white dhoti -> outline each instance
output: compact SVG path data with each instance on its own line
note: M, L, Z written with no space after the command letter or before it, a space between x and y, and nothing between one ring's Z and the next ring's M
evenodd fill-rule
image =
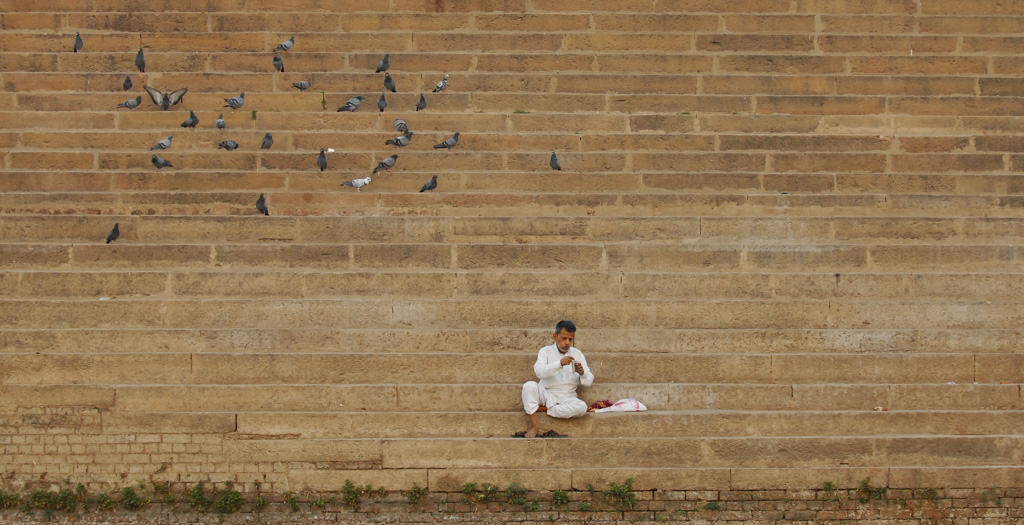
M546 406L548 416L558 418L567 419L584 415L588 408L587 403L574 396L560 398L555 394L543 388L535 380L524 383L522 391L522 398L525 412L529 415L535 413L540 405Z

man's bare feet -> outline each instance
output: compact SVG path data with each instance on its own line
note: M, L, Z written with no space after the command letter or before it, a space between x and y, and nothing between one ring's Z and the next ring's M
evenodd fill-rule
M531 427L525 434L524 437L527 438L533 438L537 437L539 429L539 428L535 427Z
M537 411L540 412L546 412L547 410L546 406L542 405L539 405Z

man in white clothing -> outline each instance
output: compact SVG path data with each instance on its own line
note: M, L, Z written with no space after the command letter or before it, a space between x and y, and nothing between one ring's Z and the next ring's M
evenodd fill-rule
M522 396L525 411L531 421L531 427L523 437L532 438L538 435L539 428L536 416L537 411L546 411L549 416L566 419L584 415L588 407L586 403L576 397L576 390L579 385L590 387L594 380L594 376L588 366L582 352L573 346L576 327L572 321L561 321L556 324L553 344L540 349L533 369L540 382L530 381L523 385Z

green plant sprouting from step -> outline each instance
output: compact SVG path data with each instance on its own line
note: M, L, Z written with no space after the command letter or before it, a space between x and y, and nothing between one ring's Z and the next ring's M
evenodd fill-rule
M414 482L412 488L404 493L408 501L411 505L415 505L417 503L425 496L430 493L427 488L421 487L418 484Z
M620 510L632 509L636 501L636 495L632 493L634 478L630 477L621 485L612 482L609 489L603 492L607 500L613 503Z

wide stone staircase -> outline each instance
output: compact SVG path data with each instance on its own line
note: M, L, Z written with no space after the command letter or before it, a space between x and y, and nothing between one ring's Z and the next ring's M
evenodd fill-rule
M1019 57L1024 5L992 0L731 0L395 0L380 2L296 0L0 0L0 451L0 471L7 484L45 478L99 485L132 482L225 482L269 491L338 490L347 479L359 485L458 491L465 482L520 483L533 490L586 489L634 477L637 490L750 490L855 487L865 479L891 488L1023 486L1024 276L1024 61ZM650 411L540 421L569 439L510 439L528 425L518 394L559 319L572 319L596 380L583 400L637 398ZM387 52L396 89L382 114L376 106L384 80L373 68ZM181 104L162 112L141 89L189 89ZM358 193L340 182L368 176L379 161L397 152L399 160ZM415 134L409 147L386 146L400 117ZM295 34L282 74L273 70L273 48ZM355 114L335 111L356 94L367 97ZM459 131L460 145L450 152L431 147ZM246 105L233 112L222 101L245 91ZM179 127L190 109L201 119L194 131ZM155 152L175 165L157 172L149 161ZM319 148L330 148L327 171L317 170ZM258 216L254 202L264 193L271 216ZM133 64L139 46L149 63L143 74ZM271 150L258 149L266 131L276 139ZM217 149L226 138L241 144L236 152ZM173 133L169 150L148 149ZM436 173L437 191L417 192ZM116 108L142 94L139 109ZM449 89L430 92L446 72ZM122 236L103 242L116 221ZM564 170L547 165L554 150ZM71 52L76 30L85 47ZM429 106L414 111L422 92Z

